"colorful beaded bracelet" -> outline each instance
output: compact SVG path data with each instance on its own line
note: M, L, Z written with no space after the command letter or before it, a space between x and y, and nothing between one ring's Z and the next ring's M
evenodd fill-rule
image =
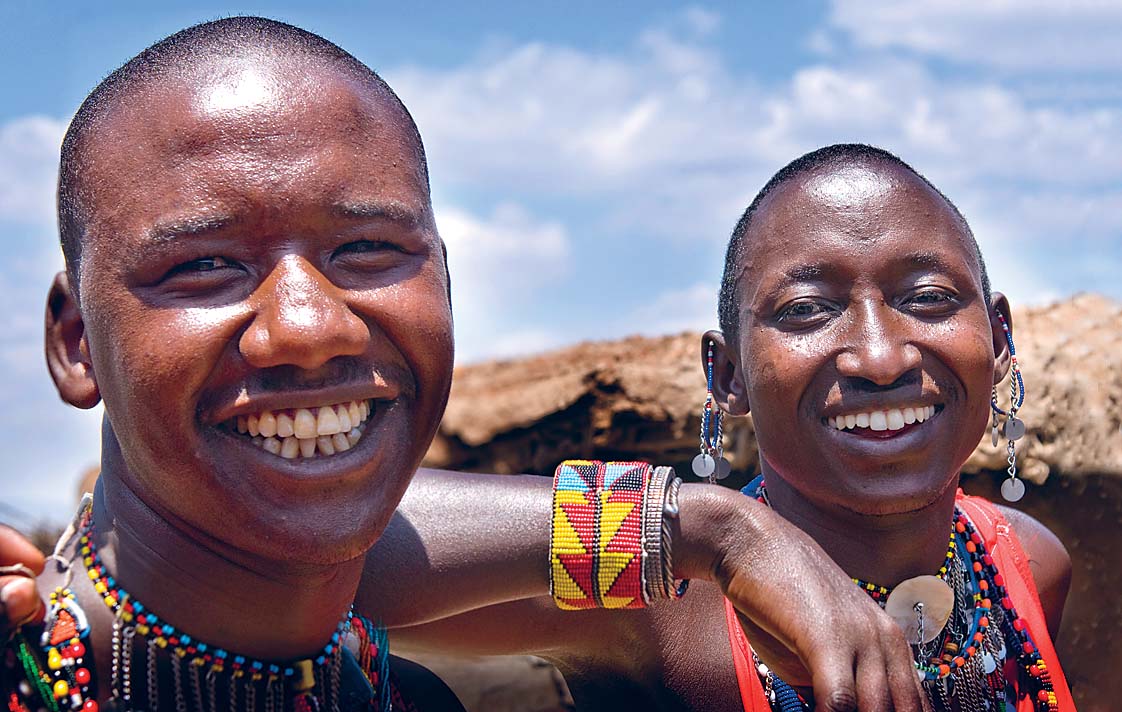
M653 469L648 463L572 460L561 463L555 472L550 550L550 587L553 598L559 608L571 610L594 608L640 608L645 606L643 559L643 510Z

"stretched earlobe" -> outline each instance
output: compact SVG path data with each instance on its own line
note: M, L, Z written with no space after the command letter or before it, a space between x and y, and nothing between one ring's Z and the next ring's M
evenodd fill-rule
M713 343L713 381L712 388L714 399L720 408L731 415L742 416L750 413L750 405L742 371L739 365L739 359L734 348L730 348L723 333L717 330L710 330L702 336L702 366L707 369L708 345Z
M1004 379L1010 369L1011 361L1011 356L1004 328L998 315L1002 315L1011 332L1013 328L1012 313L1006 296L999 292L993 292L988 311L992 339L995 356L993 378L993 384L996 385Z
M92 365L82 316L65 271L55 275L47 300L45 318L45 354L49 371L62 400L78 408L87 409L94 407L100 402L100 395Z

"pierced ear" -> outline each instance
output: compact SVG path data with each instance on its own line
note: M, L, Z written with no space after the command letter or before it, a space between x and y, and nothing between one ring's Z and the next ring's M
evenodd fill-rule
M999 313L1004 317L1012 335L1013 331L1013 323L1010 307L1007 299L1001 292L992 292L989 310L989 317L995 357L993 377L994 386L1002 381L1010 369L1011 363L1011 356L1007 339L998 316Z
M712 329L702 336L701 352L703 371L708 369L708 354L709 344L713 343L713 381L712 388L715 400L719 407L729 414L739 416L746 415L750 409L747 391L737 353L727 345L724 333Z
M100 395L89 354L83 319L76 300L70 288L67 273L61 272L55 276L47 299L45 319L45 354L50 373L62 400L78 408L87 409L94 407L100 402Z

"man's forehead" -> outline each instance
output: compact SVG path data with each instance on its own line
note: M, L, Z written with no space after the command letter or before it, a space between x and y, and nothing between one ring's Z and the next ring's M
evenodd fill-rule
M782 275L790 272L805 273L812 267L821 272L830 270L832 260L851 258L855 255L879 256L878 262L908 263L909 255L922 257L912 264L945 267L963 264L968 270L976 267L968 229L953 207L923 179L910 171L891 165L859 163L817 169L783 183L762 200L745 237L741 252L741 270L758 274ZM922 244L914 244L917 237L922 237ZM861 263L872 268L873 261Z

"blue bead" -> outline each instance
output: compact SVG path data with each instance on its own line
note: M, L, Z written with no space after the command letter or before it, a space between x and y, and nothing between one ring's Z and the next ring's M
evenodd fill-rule
M245 663L245 659L244 656L238 655L234 657L234 662L240 665Z
M134 609L136 613L143 613L145 609L143 605L142 604L138 602L134 602Z
M166 624L165 623L162 627L163 632L168 635L171 635L175 630L173 626Z
M199 643L197 646L198 651L201 652L206 652L208 646L204 643Z
M268 668L269 672L275 675L276 674L280 671L280 667L275 664L270 664Z
M182 644L187 645L191 644L191 639L189 635L185 634L181 636L181 640ZM202 648L202 646L200 646L200 651Z
M227 656L227 652L221 649L215 650L215 657L225 660Z
M286 667L284 671L284 675L287 677L291 677L294 673L294 669L291 667Z
M107 584L110 588L114 588L116 585L114 578L110 576L111 577L107 577Z
M322 656L317 657L315 661L317 665L323 665L326 659L325 656L320 655Z
M333 634L331 640L334 642L338 642L340 637L340 635L338 632Z

